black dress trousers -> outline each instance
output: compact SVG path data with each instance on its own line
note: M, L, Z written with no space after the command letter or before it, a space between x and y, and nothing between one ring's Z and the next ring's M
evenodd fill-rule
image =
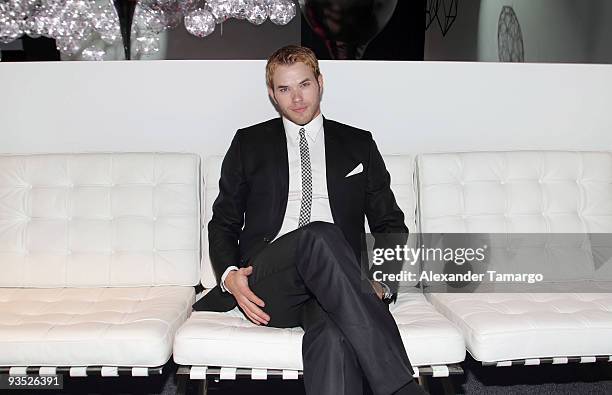
M300 326L305 330L302 347L304 383L307 395L359 395L363 393L362 381L364 377L375 395L408 394L421 394L425 393L412 379L413 372L396 324L385 303L379 299L373 291L350 246L337 226L323 222L314 222L279 238L258 253L250 263L254 267L248 281L251 290L265 302L264 311L270 315L269 326L282 328Z

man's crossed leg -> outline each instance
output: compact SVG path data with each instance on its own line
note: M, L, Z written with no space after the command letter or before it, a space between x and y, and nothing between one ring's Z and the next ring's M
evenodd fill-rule
M305 331L302 347L304 370L304 382L307 395L362 395L362 377L365 376L375 395L404 395L425 393L412 379L413 372L396 324L385 303L380 300L374 292L366 292L369 283L349 245L338 227L330 223L314 222L279 238L259 253L251 263L253 270L248 280L250 289L265 302L264 310L270 317L268 325L274 327L290 327L301 326Z

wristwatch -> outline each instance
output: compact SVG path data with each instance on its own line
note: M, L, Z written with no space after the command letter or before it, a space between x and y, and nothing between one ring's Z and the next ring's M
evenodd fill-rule
M393 297L393 295L388 285L382 282L379 282L383 288L384 292L382 299L384 301L387 303L390 303Z

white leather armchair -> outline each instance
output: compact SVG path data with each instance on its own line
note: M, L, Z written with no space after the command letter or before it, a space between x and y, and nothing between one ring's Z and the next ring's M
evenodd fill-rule
M190 154L123 153L119 154L0 155L0 373L20 374L29 373L114 376L159 374L171 355L175 332L190 314L194 296L194 287L199 281L200 241L199 193L199 157Z
M612 233L612 153L603 152L514 151L510 152L475 152L420 155L418 159L420 221L423 232L496 233ZM432 293L426 295L432 304L462 331L469 353L482 364L501 366L578 362L612 361L612 293L568 293L476 293L466 294ZM596 280L612 280L611 273L585 266L579 272L555 273L557 284L571 286L586 274ZM555 262L542 262L541 267L555 266Z

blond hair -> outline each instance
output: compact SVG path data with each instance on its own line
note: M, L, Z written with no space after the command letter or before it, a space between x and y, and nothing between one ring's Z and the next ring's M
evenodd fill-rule
M313 71L315 78L320 77L320 71L318 61L313 51L306 47L295 45L289 45L276 50L269 58L266 67L266 80L268 87L273 88L273 76L276 69L279 65L292 65L298 62L304 63L307 66Z

